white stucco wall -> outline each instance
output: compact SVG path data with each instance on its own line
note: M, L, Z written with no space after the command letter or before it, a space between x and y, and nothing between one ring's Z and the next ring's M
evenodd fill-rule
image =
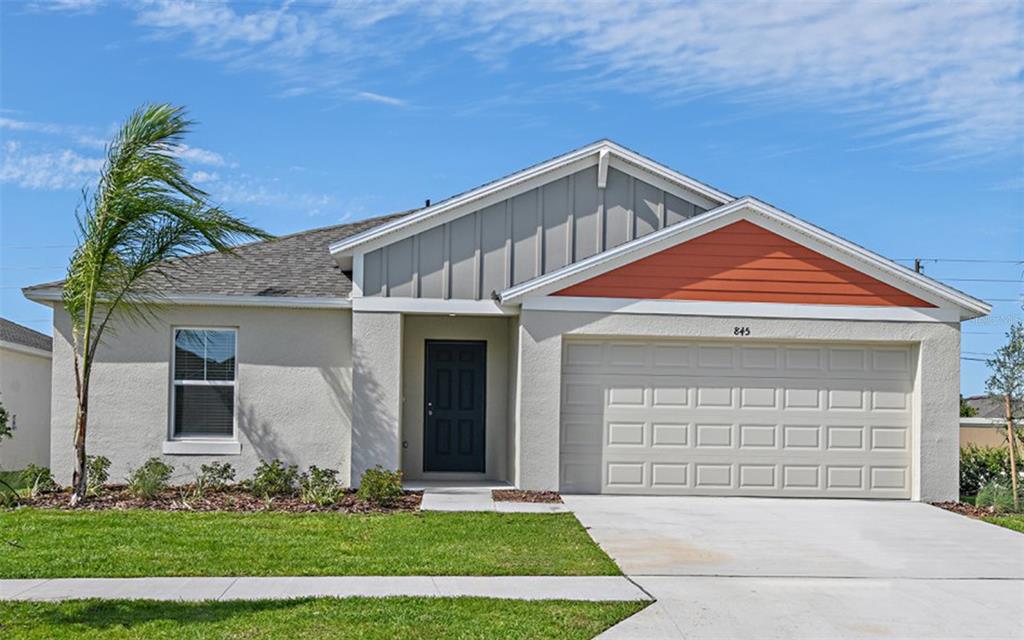
M15 428L13 437L0 443L0 470L19 470L30 464L49 467L50 427L50 383L51 359L47 356L31 354L0 346L0 400L10 415L10 424Z
M491 317L406 315L403 321L402 392L403 398L402 421L402 467L405 477L412 479L423 478L423 424L425 356L425 341L429 339L447 340L481 340L487 343L486 353L485 474L486 479L509 480L507 447L508 395L508 355L509 319L504 317ZM467 474L428 474L429 477L463 477Z
M749 342L792 340L866 342L916 344L918 351L918 371L915 383L914 476L913 498L924 501L952 500L958 496L958 424L960 324L857 321L701 317L524 310L520 317L518 399L516 485L524 489L557 490L558 484L562 335L667 337L734 340L733 329L738 325L751 327Z
M364 472L378 464L387 469L399 469L401 462L400 444L402 368L402 314L396 313L352 312L352 319L352 416L352 456L351 479L353 485L357 485Z
M130 469L157 455L175 466L174 482L188 481L201 464L216 460L233 464L240 480L249 477L260 459L278 458L304 468L314 464L339 470L341 478L349 478L351 421L351 313L347 311L275 308L178 306L165 308L151 325L119 324L99 350L93 375L87 453L106 456L112 460L111 482L120 482ZM242 448L239 455L166 455L161 451L169 433L172 333L175 326L228 327L237 328L237 436ZM59 307L54 313L54 341L51 457L52 469L59 482L69 483L72 470L75 399L69 315Z

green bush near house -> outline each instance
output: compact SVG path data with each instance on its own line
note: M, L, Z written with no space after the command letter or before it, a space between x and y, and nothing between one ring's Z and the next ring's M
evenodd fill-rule
M151 499L155 497L166 488L173 472L174 467L153 456L137 469L133 470L127 478L128 490L138 498Z
M28 489L30 496L35 496L41 493L45 493L55 491L60 488L53 478L50 469L46 467L41 467L34 464L31 464L19 473L19 479L22 485Z
M975 499L975 506L982 508L991 508L998 513L1009 513L1015 511L1012 491L1010 487L1001 483L993 480L982 487Z
M269 462L261 461L254 474L252 479L246 483L250 491L255 495L262 498L269 498L277 496L290 496L295 494L298 471L296 465L286 465L277 458Z
M1009 449L1004 447L987 447L970 444L960 449L960 496L977 495L982 488L989 483L996 482L1007 485L1010 483L1010 468ZM1020 482L1024 482L1024 470L1018 463L1018 477Z
M87 478L87 495L95 496L99 494L102 490L109 478L109 469L111 465L111 461L105 456L87 456L86 460Z
M323 469L314 465L305 473L301 474L299 481L300 489L299 494L302 502L323 507L332 505L340 499L344 491L337 479L338 471L331 469Z
M363 474L357 494L362 499L384 506L391 504L403 495L402 484L402 476L400 471L389 471L378 465Z

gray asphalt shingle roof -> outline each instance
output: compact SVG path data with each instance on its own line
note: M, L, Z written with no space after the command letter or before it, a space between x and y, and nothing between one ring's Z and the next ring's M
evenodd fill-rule
M52 338L46 335L24 326L0 317L0 341L7 342L43 350L48 351L52 351Z
M167 263L163 270L166 278L157 277L156 288L165 295L210 295L325 298L348 297L352 288L351 274L340 269L331 256L328 246L339 240L408 214L412 210L350 223L314 229L236 247L234 256L213 252L193 255ZM25 291L60 286L62 281L27 287Z

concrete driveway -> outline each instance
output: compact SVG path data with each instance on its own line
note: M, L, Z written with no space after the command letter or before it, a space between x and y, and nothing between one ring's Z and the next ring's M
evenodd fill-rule
M616 560L624 572L659 601L605 634L606 638L933 637L1024 637L1024 535L918 503L901 502L781 499L566 496L565 501L599 544Z

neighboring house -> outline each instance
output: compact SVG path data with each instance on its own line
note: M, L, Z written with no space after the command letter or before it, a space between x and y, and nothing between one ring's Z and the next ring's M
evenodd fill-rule
M13 431L13 437L0 443L0 470L19 470L30 464L48 466L50 457L50 400L52 339L48 336L0 317L0 399L9 415L9 424Z
M609 141L600 141L423 209L373 220L309 231L239 248L237 258L209 253L170 263L164 290L168 306L157 323L119 327L102 350L93 375L89 451L112 458L114 478L153 455L167 456L180 471L220 459L249 474L261 457L335 468L353 484L373 465L401 469L408 479L493 479L526 489L643 494L857 497L941 500L957 498L960 321L987 314L990 306L751 197L734 198ZM69 316L60 306L60 282L25 289L28 298L54 306L53 467L64 482L70 469L74 399Z
M1003 447L1007 445L1005 411L1003 398L984 395L965 397L965 403L978 411L974 417L960 417L960 446L971 444L980 446Z

